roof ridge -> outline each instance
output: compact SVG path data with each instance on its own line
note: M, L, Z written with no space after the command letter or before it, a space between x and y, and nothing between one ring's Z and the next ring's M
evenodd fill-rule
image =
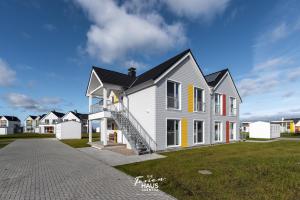
M93 66L93 68L104 70L110 72L116 73L130 77L129 75L124 73L112 70L106 69L101 67Z
M212 75L223 71L229 71L229 69L228 68L224 68L224 69L214 72L213 72L209 74L205 75L206 76Z

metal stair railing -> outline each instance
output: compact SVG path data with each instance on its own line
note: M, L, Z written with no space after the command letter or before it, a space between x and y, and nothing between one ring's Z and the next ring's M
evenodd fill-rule
M134 116L130 112L124 105L123 103L119 102L116 107L114 104L111 104L109 109L112 111L112 115L120 126L126 129L126 134L132 138L129 139L135 139L134 144L135 142L134 147L137 148L137 145L142 145L146 146L149 151L156 151L156 143L154 140L142 126Z

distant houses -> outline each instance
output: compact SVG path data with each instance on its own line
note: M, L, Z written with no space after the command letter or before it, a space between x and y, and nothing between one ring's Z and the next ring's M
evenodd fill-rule
M21 122L17 117L13 116L0 116L0 135L6 135L20 132Z
M78 123L80 128L76 128L76 132L80 131L80 133L87 133L88 129L88 114L79 113L76 110L65 113L58 112L54 110L46 114L38 115L30 115L26 117L24 121L24 126L21 130L21 121L17 117L13 116L0 116L0 135L4 135L18 133L22 132L27 133L50 134L57 134L57 127L59 127L60 134L65 134L61 132L61 127L64 127L64 130L66 130L72 126L78 127ZM64 126L58 125L64 122L73 122L77 122L76 126L75 123L64 123Z

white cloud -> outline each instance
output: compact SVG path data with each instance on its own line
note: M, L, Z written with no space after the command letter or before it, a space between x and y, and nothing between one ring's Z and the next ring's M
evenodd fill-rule
M291 70L287 77L289 79L287 80L293 81L298 79L299 81L300 77L300 67L296 68L295 68Z
M129 60L127 61L126 61L124 65L128 68L133 67L138 69L142 69L146 67L147 65L144 63L133 60Z
M15 82L16 78L16 72L13 70L11 68L4 60L0 58L0 86L10 86Z
M216 15L221 14L225 11L224 10L229 6L230 0L166 0L165 2L171 11L180 16L182 16L192 18L201 18L209 21L213 19Z
M289 34L288 28L286 23L282 23L280 24L274 28L271 32L271 39L272 41L276 41L285 37Z
M269 70L273 69L277 67L284 66L284 65L292 63L292 60L289 58L281 57L277 57L275 58L269 59L254 66L254 71L265 70Z
M175 47L184 43L186 40L182 25L179 23L168 24L161 16L154 11L150 11L139 13L142 4L136 4L137 6L132 6L128 3L121 5L111 0L75 0L83 9L88 15L93 24L91 26L87 34L87 51L90 55L99 59L106 63L110 63L116 59L121 59L132 52L155 53L164 51Z
M43 98L40 100L36 100L24 94L16 93L9 93L4 96L4 98L9 105L15 108L34 111L39 112L46 112L53 109L56 105L62 102L62 100L58 98L51 98L47 97Z
M55 31L57 28L55 25L51 24L44 24L43 27L44 29L51 32L51 31Z

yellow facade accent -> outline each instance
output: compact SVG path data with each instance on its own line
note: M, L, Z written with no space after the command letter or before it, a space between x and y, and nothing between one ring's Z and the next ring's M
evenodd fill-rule
M294 133L295 131L295 129L294 122L290 122L290 132Z
M189 84L188 87L188 112L193 112L194 108L194 88L192 84Z
M182 118L181 123L181 146L184 147L188 147L188 122L186 118Z

